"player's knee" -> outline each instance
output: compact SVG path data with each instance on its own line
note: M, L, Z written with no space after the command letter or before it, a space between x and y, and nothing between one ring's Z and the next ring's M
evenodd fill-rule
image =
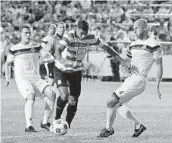
M116 106L119 102L119 97L115 94L117 93L113 93L110 98L109 98L107 102L107 106L108 108L112 108Z
M72 97L74 96L69 96L69 101L68 101L70 105L74 106L77 105L78 101L78 98Z
M47 86L44 90L44 93L46 97L48 97L49 100L54 101L55 101L56 97L56 94L53 90L51 86Z
M33 94L28 94L26 98L26 100L31 100L35 101L35 95Z
M55 102L56 98L56 94L57 93L53 92L52 93L48 98L49 100Z

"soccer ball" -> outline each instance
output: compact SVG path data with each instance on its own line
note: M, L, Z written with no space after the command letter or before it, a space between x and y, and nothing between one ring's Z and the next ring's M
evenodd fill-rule
M68 132L69 126L67 122L61 119L57 119L59 120L54 120L50 127L50 132L51 132L57 135L64 135Z

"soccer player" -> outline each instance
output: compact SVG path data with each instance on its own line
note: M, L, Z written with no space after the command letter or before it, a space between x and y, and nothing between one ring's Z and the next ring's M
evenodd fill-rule
M48 31L48 35L43 38L41 43L41 47L42 46L44 51L48 53L49 53L49 59L52 58L52 47L51 49L53 42L53 36L55 35L56 29L56 25L54 24L50 24L49 30ZM40 66L40 71L39 69L41 77L41 78L48 81L51 85L53 82L53 72L52 74L51 70L54 64L53 60L52 62L47 63L47 62L42 63Z
M44 80L42 80L39 74L40 56L45 54L42 53L40 44L35 43L31 41L31 29L30 25L26 24L25 24L20 27L21 36L21 42L18 44L14 45L10 48L9 53L7 57L6 68L6 85L8 86L10 82L10 78L9 73L10 73L9 68L10 67L12 62L14 61L15 79L18 89L25 100L26 101L25 106L25 111L24 109L25 115L26 125L25 132L36 132L35 128L33 126L32 119L34 107L35 97L38 96L44 98L45 104L45 110L43 118L43 120L41 123L41 128L43 128L49 130L50 124L48 121L51 115L54 105L55 100L55 96L56 96L52 89L51 85L50 85Z
M66 104L68 103L66 119L70 127L72 121L76 113L77 109L78 102L81 91L81 81L82 77L83 61L85 56L91 45L97 45L105 50L110 54L113 56L117 56L118 59L127 69L128 67L123 60L114 49L105 44L104 44L97 38L93 35L88 33L89 29L89 25L87 21L83 20L81 20L77 23L77 27L73 30L68 33L69 34L64 34L63 38L58 42L60 43L56 46L55 59L56 57L54 71L55 81L60 93L60 95L57 100L56 114L55 119L57 119L61 118L61 115Z
M106 138L107 137L113 134L114 134L113 124L116 116L116 112L118 108L118 110L119 114L123 117L133 122L134 124L134 133L131 137L138 137L142 132L146 130L146 127L138 121L138 120L133 114L128 107L124 105L124 104L128 102L133 98L142 93L145 89L147 81L147 75L153 64L155 62L157 66L157 87L156 85L157 94L161 100L161 94L159 88L163 73L162 56L162 52L161 45L157 44L156 40L149 37L148 32L148 25L146 20L144 19L138 19L134 24L134 30L136 35L138 39L135 41L131 43L128 54L129 57L132 57L131 62L131 74L125 81L110 97L107 102L107 116L106 127L102 129L98 137Z
M42 45L44 48L42 49L49 53L50 56L54 57L55 51L55 44L56 46L62 37L66 29L66 27L65 23L61 22L57 24L57 26L53 24L51 26L49 32L50 34L45 37L42 41ZM48 78L49 83L53 85L54 85L54 76L53 72L54 64L55 64L54 60L51 62L47 63L47 62L41 65L40 68L41 69L40 72L41 77L44 79ZM55 31L52 31L52 27L55 27L56 28ZM45 38L48 37L50 38Z

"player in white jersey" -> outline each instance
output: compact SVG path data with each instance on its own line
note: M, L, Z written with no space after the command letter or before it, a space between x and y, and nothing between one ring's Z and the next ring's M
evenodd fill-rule
M21 41L20 43L15 45L10 48L9 53L7 57L6 68L6 80L7 86L8 86L10 82L10 78L9 73L10 73L9 68L10 67L12 62L14 61L15 80L17 85L18 89L25 100L26 101L25 106L25 115L26 125L25 132L36 132L35 127L34 129L32 121L33 113L33 108L36 96L40 96L40 97L44 98L45 104L45 110L43 120L41 123L41 127L46 129L49 130L50 124L48 121L51 115L54 106L55 98L55 94L52 89L51 85L49 85L46 81L42 80L39 74L39 66L41 61L39 60L44 59L43 55L46 55L41 50L42 47L38 44L30 41L31 35L31 27L27 24L25 24L21 26ZM41 59L39 58L42 57Z
M113 48L112 48L107 45L102 43L99 38L97 38L93 35L88 33L89 27L89 26L88 22L84 20L80 20L78 23L76 28L68 33L69 34L64 34L63 38L60 41L56 48L55 56L56 58L54 70L54 75L57 87L58 87L60 94L60 95L57 100L57 104L55 120L61 118L61 115L66 104L69 103L67 109L66 121L68 122L70 128L70 126L72 121L76 113L77 109L78 102L81 91L81 84L82 74L83 64L84 58L87 52L91 47L92 45L96 45L107 51L110 55L117 56L117 59L123 63L126 68L128 68L124 61L121 58Z
M138 19L134 24L134 29L135 33L138 38L137 40L131 43L130 48L128 52L128 57L132 57L131 62L131 74L125 81L110 97L107 102L107 118L106 127L102 129L98 137L103 137L101 138L107 137L113 134L114 132L113 125L116 115L116 110L123 117L133 122L134 126L134 133L131 137L138 137L142 132L146 130L146 127L138 121L138 120L133 114L130 110L130 109L124 104L129 102L132 98L142 93L145 89L147 81L147 75L153 64L155 62L157 66L157 84L156 88L157 90L157 94L161 100L161 94L159 88L161 79L162 79L163 70L162 59L162 50L159 44L158 45L155 39L151 39L148 34L148 26L147 21L143 19Z

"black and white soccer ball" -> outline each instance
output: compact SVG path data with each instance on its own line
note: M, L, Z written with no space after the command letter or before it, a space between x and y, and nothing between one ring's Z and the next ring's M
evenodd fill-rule
M57 119L59 120L54 120L50 127L50 132L51 132L57 135L64 135L68 132L69 128L69 126L67 122L61 119Z

